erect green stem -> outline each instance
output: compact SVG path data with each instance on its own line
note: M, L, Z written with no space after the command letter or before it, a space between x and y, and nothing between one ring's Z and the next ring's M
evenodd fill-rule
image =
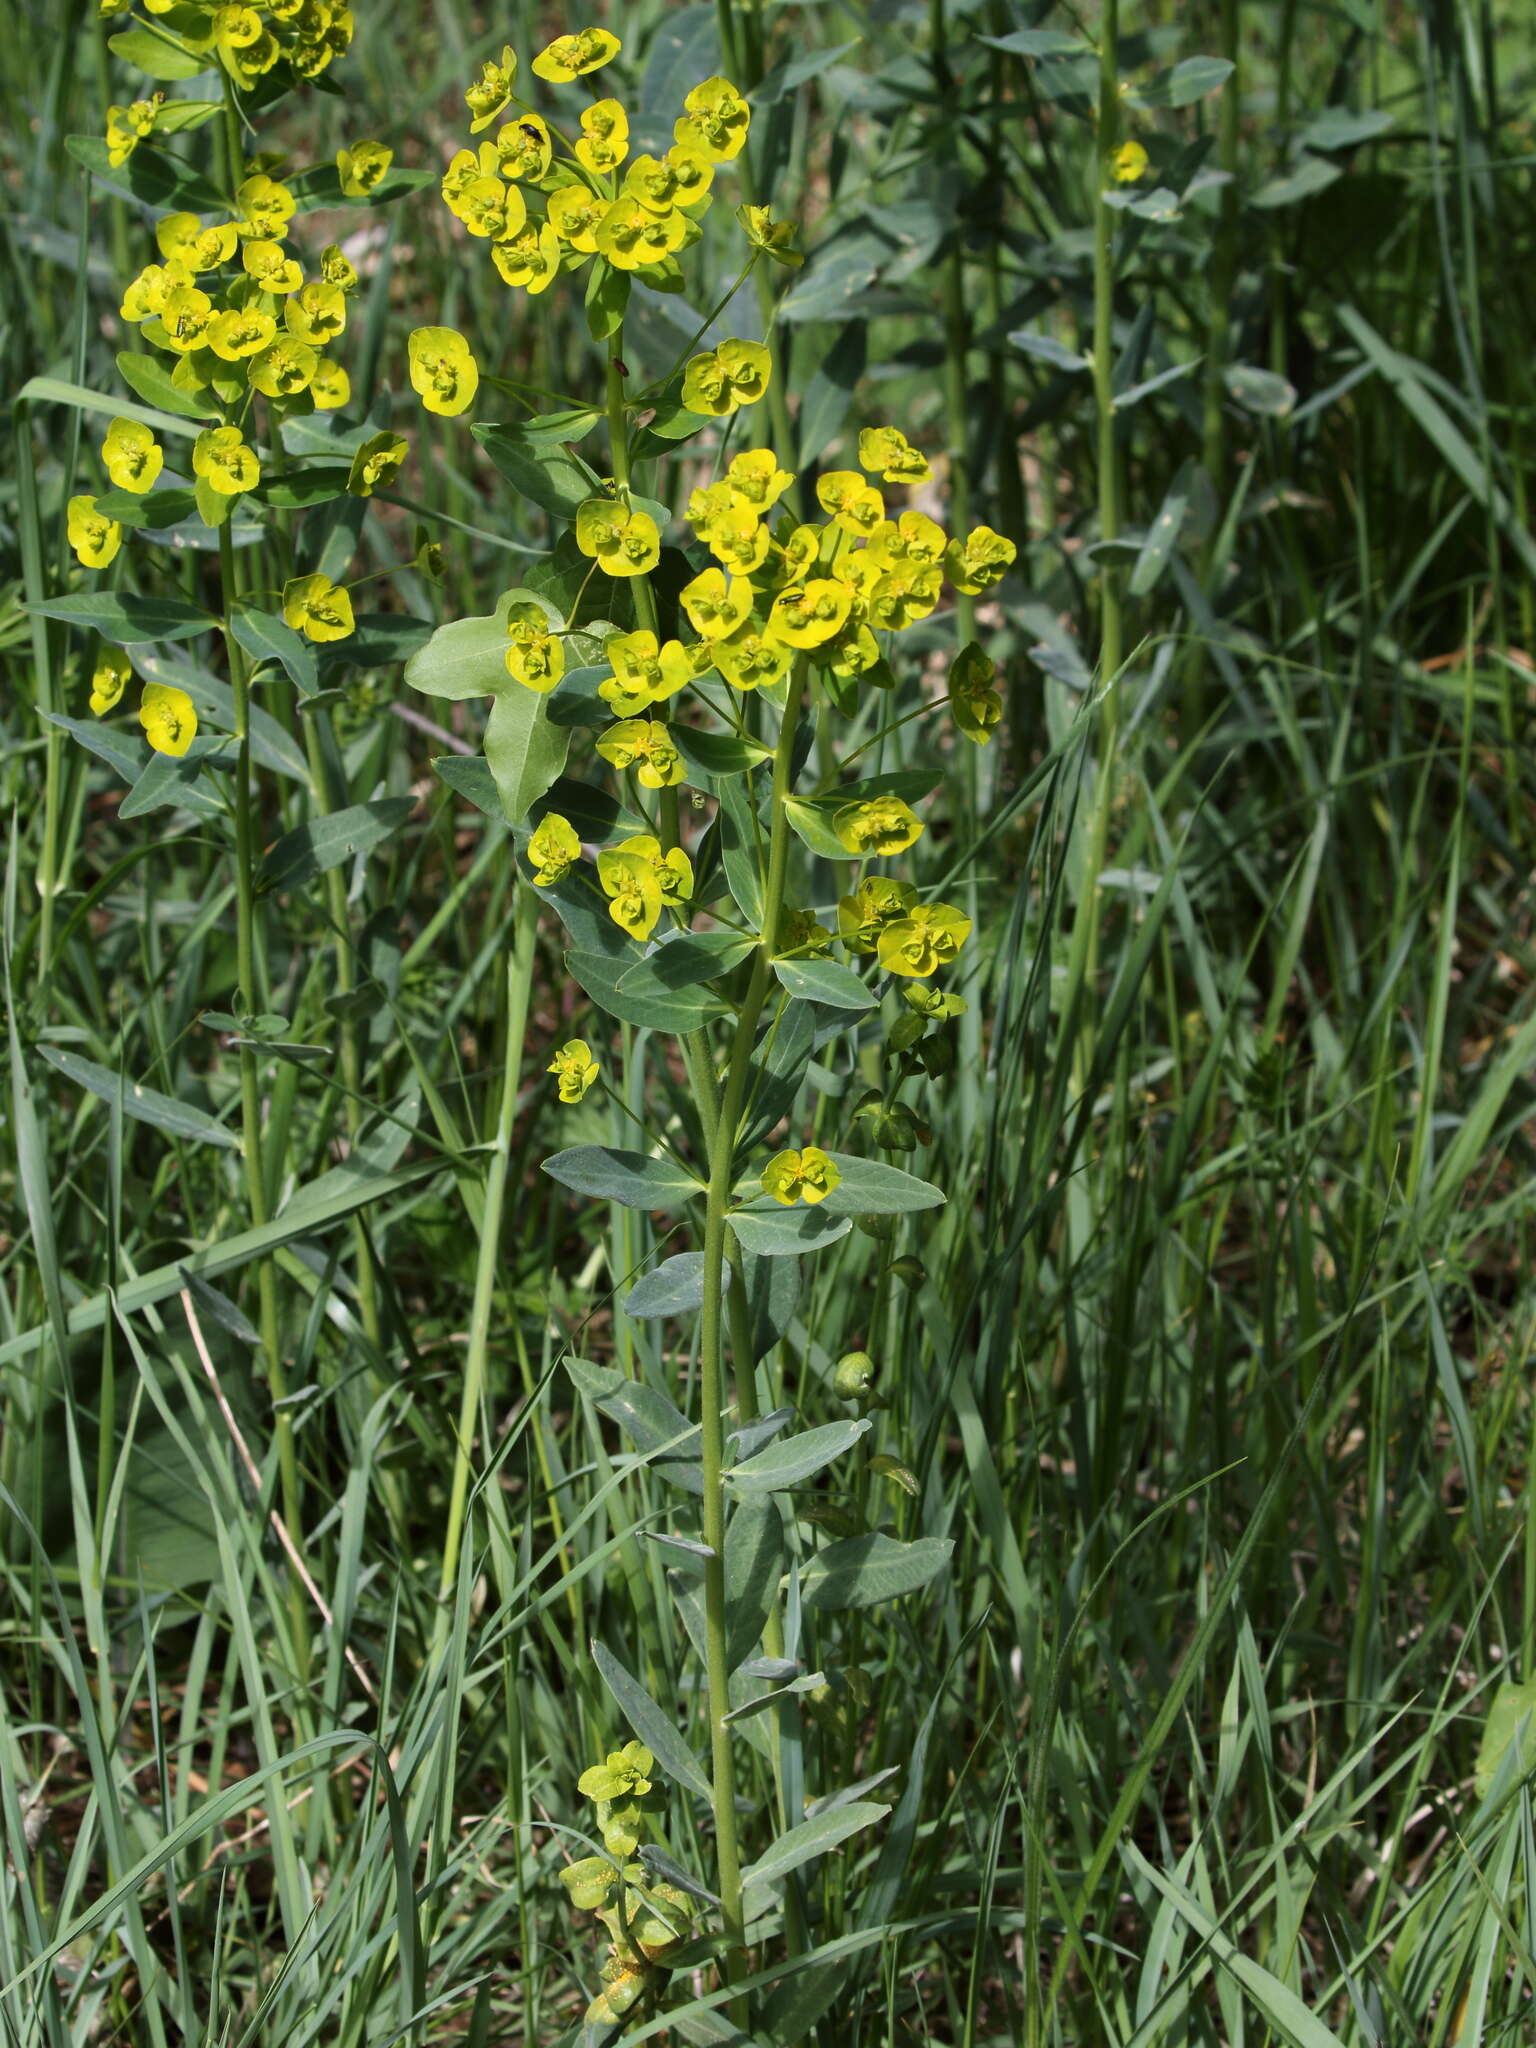
M606 411L613 481L618 492L627 496L631 489L625 385L626 371L623 360L623 329L621 325L612 338L607 368ZM657 630L657 611L649 577L641 575L632 579L636 611L641 627L655 634Z
M235 747L234 788L237 979L236 1012L250 1013L260 1006L256 954L256 854L251 772L249 672L244 651L232 632L225 632L233 706ZM279 1329L274 1268L269 1258L257 1262L259 1321L263 1354L275 1412L275 1433L284 1519L295 1542L302 1542L301 1496L291 1415L286 1408L287 1386ZM257 1230L269 1220L270 1211L263 1160L261 1108L257 1052L247 1032L239 1048L243 1162L250 1226ZM228 520L218 529L222 599L226 618L238 595L234 554ZM308 1612L301 1589L295 1614L303 1616L306 1637Z
M725 1718L730 1709L724 1557L725 1517L723 1465L725 1378L723 1341L727 1214L731 1201L737 1144L748 1085L755 1033L772 980L772 963L787 870L789 830L784 801L790 793L794 745L805 687L805 663L799 659L792 670L774 759L764 921L747 988L734 1030L711 1148L704 1244L704 1292L700 1336L703 1514L703 1536L710 1553L704 1571L708 1698L721 1914L727 1945L725 1968L728 1982L742 1975L744 1937L731 1732ZM742 1383L752 1370L751 1355L735 1361Z
M332 929L336 997L341 1000L340 1045L344 1095L343 1114L350 1147L356 1145L363 1119L360 1021L346 1001L355 986L354 961L344 868L334 866L326 874L327 909ZM365 1337L376 1352L382 1351L382 1325L379 1311L378 1282L367 1227L360 1212L353 1223L360 1314ZM319 720L312 714L304 719L306 749L315 801L328 811L332 804Z
M1101 28L1098 139L1093 221L1094 276L1093 381L1096 405L1100 543L1111 543L1119 537L1120 522L1113 382L1114 211L1107 202L1118 135L1118 85L1117 76L1118 0L1106 0ZM1104 556L1101 573L1102 607L1101 686L1119 671L1121 656L1120 574L1111 556ZM1107 751L1116 726L1116 698L1106 690L1102 715Z
M1097 418L1099 523L1101 546L1118 539L1120 524L1113 371L1114 211L1107 203L1118 133L1118 93L1117 70L1118 0L1106 0L1100 32L1100 86L1094 205L1094 310L1093 377ZM1082 878L1068 972L1068 1001L1090 993L1095 979L1099 944L1099 878L1106 860L1118 725L1118 676L1122 659L1120 573L1111 553L1101 559L1100 729L1095 793L1088 858ZM1085 1074L1092 1055L1094 1035L1091 1010L1078 1034L1076 1070Z
M30 614L37 708L44 717L44 829L37 884L39 895L38 980L45 979L52 965L55 901L58 885L58 854L64 733L50 718L58 708L47 622L36 610ZM31 438L31 407L24 401L15 405L18 515L17 525L25 594L29 604L39 604L48 596L41 545L41 529Z
M945 397L949 463L947 480L952 532L962 540L971 528L970 489L967 454L969 416L965 368L970 326L964 299L964 267L960 231L957 226L945 261L943 294L945 325ZM963 646L975 638L975 606L973 597L956 592L956 629L958 645Z
M1231 306L1238 275L1239 186L1238 182L1241 100L1241 50L1237 0L1221 0L1222 54L1234 67L1222 91L1219 114L1219 163L1226 180L1221 189L1210 267L1210 308L1203 411L1202 462L1220 508L1225 506L1228 481L1225 382L1231 348ZM1183 737L1187 743L1196 737L1205 723L1208 650L1202 639L1191 647L1184 688ZM1221 521L1217 519L1201 553L1201 583L1209 589L1220 541ZM1272 282L1283 292L1283 280L1277 275Z
M447 1632L464 1528L473 1442L487 1374L490 1323L498 1272L502 1220L533 973L538 897L519 877L513 946L507 965L502 1084L480 1228L475 1285L439 1586L439 1601L434 1640L439 1643Z

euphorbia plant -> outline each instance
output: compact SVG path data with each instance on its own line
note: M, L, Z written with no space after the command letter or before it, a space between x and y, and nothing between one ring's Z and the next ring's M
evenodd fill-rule
M875 1367L861 1355L836 1383L858 1415L794 1434L791 1409L760 1416L756 1294L769 1268L943 1202L943 1191L889 1163L917 1142L906 1082L943 1066L973 921L903 873L937 768L865 773L863 758L910 718L952 719L963 738L985 744L1000 710L983 650L965 646L943 698L899 698L900 636L934 615L946 589L977 595L1004 575L1015 545L987 529L951 536L924 506L937 500L929 461L895 424L865 429L843 468L798 483L815 521L788 512L792 450L740 445L775 372L769 341L712 332L757 264L796 264L792 230L760 205L736 210L746 246L734 280L665 373L644 385L629 364L624 329L634 286L678 294L690 285L705 218L749 140L750 107L729 79L702 78L685 90L668 150L630 155L630 112L597 75L621 50L612 33L588 28L556 39L524 69L508 47L468 87L469 137L443 177L443 199L515 294L541 295L583 272L590 330L606 359L602 397L587 404L486 373L486 340L428 327L411 338L410 377L428 410L455 416L496 390L534 416L473 429L496 464L553 520L554 552L486 617L446 625L407 667L411 683L442 698L492 697L484 764L442 764L454 786L507 817L521 864L523 913L509 979L511 1025L443 1567L445 1594L458 1571L472 1439L484 1389L497 1241L532 964L531 921L548 904L566 928L568 970L601 1015L672 1038L693 1099L685 1127L648 1121L633 1150L582 1144L543 1162L563 1186L642 1211L682 1211L696 1243L648 1271L628 1301L632 1313L698 1317L698 1427L652 1387L648 1439L699 1509L690 1551L702 1567L702 1595L691 1610L705 1669L711 1767L706 1777L671 1717L600 1644L597 1666L655 1768L713 1803L720 1948L727 1978L741 1975L750 1924L788 1874L885 1812L859 1799L805 1823L780 1800L781 1837L745 1868L739 1825L732 1678L818 1695L831 1681L801 1670L775 1603L743 1622L728 1606L729 1561L746 1547L799 1574L794 1609L861 1606L920 1587L944 1567L947 1543L900 1544L853 1508L840 1540L795 1565L793 1490L850 1453L869 1429ZM850 1118L847 1149L805 1142L791 1115L812 1057L843 1044L887 1070ZM577 1038L548 1048L561 1102L578 1103L614 1062L609 1047ZM582 1392L635 1427L618 1370L571 1363ZM639 483L650 465L679 456L692 470L680 517ZM618 1954L627 2012L659 1989L659 1957ZM627 1847L607 1877L582 1865L572 1891L624 1907ZM577 451L601 422L607 434L606 470ZM572 745L603 782L564 774ZM841 758L837 733L856 724L861 741ZM736 1452L726 1454L733 1374ZM616 2016L612 1985L592 2016Z
M146 0L148 20L119 26L109 48L154 78L195 85L110 107L104 137L71 137L71 151L86 168L140 201L153 231L153 258L123 284L118 314L127 343L116 358L129 398L38 380L21 398L60 400L109 419L96 451L108 488L70 496L65 531L84 576L79 589L32 607L89 635L88 708L105 728L41 707L131 781L131 811L188 808L215 827L227 820L236 918L232 1008L203 1016L233 1038L239 1059L244 1193L250 1226L260 1232L274 1206L259 1075L264 1040L286 1037L288 1020L271 1012L261 914L263 890L326 878L349 1133L356 1137L362 1105L355 1021L345 1010L352 985L350 915L340 862L353 845L399 819L399 805L345 805L329 703L347 673L357 620L345 577L367 499L393 482L409 450L403 437L350 420L344 335L361 278L340 245L305 246L304 217L321 209L374 206L416 188L423 174L392 169L392 151L376 141L357 141L331 164L301 166L256 146L252 119L331 64L353 34L350 9L266 0L211 9ZM303 825L266 857L252 731L262 693L280 727L302 727L312 819L329 815L337 829L324 842ZM303 1519L273 1265L257 1262L262 1347L274 1408L283 1511L296 1533ZM40 953L48 967L60 757L51 733ZM208 174L159 143L210 126L218 145ZM366 1334L379 1347L371 1255L359 1228L359 1290ZM307 1607L295 1584L296 1656L307 1657ZM137 734L117 730L138 675Z

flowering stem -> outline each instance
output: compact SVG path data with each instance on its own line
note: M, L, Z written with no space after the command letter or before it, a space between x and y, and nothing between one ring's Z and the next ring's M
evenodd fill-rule
M1117 141L1119 104L1117 70L1118 0L1106 0L1100 32L1100 84L1094 212L1094 290L1093 377L1097 418L1099 520L1101 545L1117 540L1120 529L1113 367L1114 210L1106 203ZM1069 1002L1090 991L1095 980L1099 945L1099 879L1106 860L1118 727L1118 693L1122 651L1120 573L1112 555L1106 555L1101 567L1100 738L1089 851L1077 912L1068 975ZM1092 1055L1095 1034L1091 1014L1077 1036L1077 1072L1085 1074Z
M1118 0L1106 0L1101 28L1098 154L1093 216L1094 268L1093 380L1096 405L1100 543L1114 542L1120 531L1113 379L1114 210L1106 203L1118 133L1118 91L1117 68ZM1102 634L1100 672L1104 685L1120 670L1122 630L1119 573L1110 555L1102 567ZM1118 700L1106 690L1102 705L1106 754L1115 729Z
M787 869L789 833L785 801L790 792L794 743L804 694L805 662L797 661L791 675L774 758L770 834L763 928L731 1043L721 1101L711 1143L704 1246L704 1292L700 1340L703 1513L703 1535L710 1552L704 1572L708 1696L722 1921L728 1945L725 1965L728 1982L742 1974L744 1937L731 1732L725 1718L730 1708L724 1556L723 1409L725 1395L723 1343L727 1214L731 1199L739 1129L748 1086L755 1033L772 980L772 966ZM749 1352L734 1361L743 1386L754 1370Z
M458 1569L466 1512L472 1448L487 1375L490 1323L497 1277L502 1219L534 966L534 946L539 903L534 891L519 879L512 951L508 959L501 1096L480 1224L475 1286L440 1578L434 1644L444 1641L452 1615L451 1601Z
M244 650L232 632L225 631L234 717L235 756L234 793L237 965L236 1011L256 1009L259 1000L255 936L255 847L251 775L249 674ZM302 1541L302 1499L278 1321L275 1276L271 1260L263 1257L257 1264L259 1322L265 1366L274 1407L274 1427L284 1519L296 1541ZM239 1049L244 1173L250 1226L259 1230L269 1219L257 1054L247 1032ZM229 519L219 527L221 600L227 614L239 593ZM294 1623L301 1656L307 1660L309 1610L297 1575L290 1580L295 1595Z
M612 338L607 369L606 410L612 472L616 489L627 497L631 488L625 385L626 371L623 360L623 329L621 325ZM636 612L641 628L657 633L657 612L649 578L643 575L632 579Z

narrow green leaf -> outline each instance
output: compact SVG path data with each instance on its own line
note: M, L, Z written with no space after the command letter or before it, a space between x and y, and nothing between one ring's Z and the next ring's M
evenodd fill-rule
M321 463L264 478L253 495L262 502L281 509L297 509L328 502L346 495L349 466L338 463Z
M749 1494L732 1508L726 1532L725 1561L727 1634L726 1667L732 1671L758 1650L765 1622L772 1609L784 1563L783 1519L778 1505L767 1496Z
M1219 1965L1229 1973L1269 2024L1279 2029L1296 2048L1345 2048L1341 2037L1320 2021L1294 1992L1241 1949L1192 1894L1145 1858L1128 1837L1121 1845L1122 1856L1138 1876L1166 1898Z
M710 1780L672 1721L626 1669L595 1637L590 1644L591 1655L602 1679L639 1740L650 1750L659 1769L675 1782L708 1799L713 1798Z
M1182 464L1170 485L1141 547L1129 581L1129 590L1134 597L1149 594L1156 586L1166 568L1187 514L1194 485L1195 465L1192 458Z
M1249 203L1261 209L1272 210L1296 204L1327 189L1342 175L1341 166L1324 158L1303 152L1289 171L1269 180L1251 195Z
M723 863L728 890L750 929L761 931L766 915L761 875L766 839L759 829L750 781L728 778L721 781L716 791L719 806L718 821Z
M180 807L205 817L221 815L226 808L217 795L202 783L203 768L210 757L226 757L226 765L233 765L234 743L228 736L200 736L186 756L176 757L152 752L118 809L119 818L132 819L163 808Z
M839 324L833 344L822 356L807 381L797 423L799 464L803 468L820 458L842 430L851 408L856 388L865 371L868 347L868 323L855 318Z
M857 858L837 837L831 825L827 808L803 799L787 798L783 806L785 818L802 842L818 857L831 861L848 862Z
M760 1257L783 1257L816 1251L846 1236L852 1228L851 1215L825 1215L826 1202L812 1208L731 1211L726 1220L743 1248Z
M151 207L162 211L179 210L221 215L227 213L227 201L218 189L180 160L157 150L150 143L140 143L122 165L114 166L109 163L105 140L96 136L71 135L65 139L68 153L104 185L128 192Z
M1352 148L1390 132L1396 125L1396 116L1384 107L1355 112L1341 105L1326 109L1308 122L1298 139L1303 148L1326 151Z
M885 1802L863 1801L832 1809L800 1823L781 1836L764 1855L742 1873L743 1892L774 1884L802 1865L825 1854L885 1816L891 1810Z
M1177 109L1188 106L1224 86L1236 67L1231 60L1198 54L1177 63L1169 72L1159 75L1143 86L1127 88L1127 98L1136 104L1148 107Z
M116 395L106 395L69 382L48 377L35 377L28 380L17 395L17 402L31 404L62 404L80 411L108 418L121 416L139 421L160 433L182 438L192 438L199 429L184 418L173 417L171 408L160 409L158 399L146 406ZM150 360L146 358L133 358L136 362Z
M358 854L366 853L389 839L410 815L415 806L413 798L382 799L352 806L300 825L281 837L265 856L261 883L267 889L292 888Z
M118 1103L126 1114L166 1131L175 1137L213 1144L228 1149L239 1149L239 1136L202 1111L171 1097L129 1081L99 1064L67 1050L44 1044L37 1046L38 1053L67 1078L108 1103Z
M673 1162L623 1150L597 1146L580 1146L563 1151L544 1161L542 1170L561 1184L577 1192L621 1203L625 1206L647 1210L674 1208L705 1191L701 1183Z
M842 1611L869 1607L922 1590L947 1569L954 1546L953 1539L927 1537L904 1543L878 1531L832 1543L816 1553L801 1570L802 1605L820 1611Z
M648 977L645 989L620 988L620 980L637 966L628 951L614 956L583 950L567 953L567 965L587 994L612 1016L639 1027L683 1035L728 1011L728 1004L701 984L674 988Z
M563 771L568 753L569 733L549 721L544 697L510 682L495 697L485 735L485 756L495 779L504 817L511 825L521 823L531 808Z
M756 940L728 930L680 934L658 945L655 950L623 971L616 984L624 994L662 994L715 979L743 960L755 948Z
M845 1419L780 1439L741 1464L727 1469L726 1476L735 1488L751 1492L769 1492L794 1488L848 1451L872 1427L868 1419Z
M840 1152L828 1153L840 1172L842 1180L820 1206L823 1211L835 1215L900 1214L941 1206L947 1199L940 1188L889 1165Z
M317 163L308 166L287 181L298 203L300 213L340 207L373 209L406 197L436 182L436 173L393 164L373 188L363 196L343 192L337 167L332 163Z
M46 711L40 714L50 723L68 732L95 757L103 761L130 785L136 781L151 756L146 741L95 720L82 720Z
M1519 1685L1507 1679L1499 1685L1490 1705L1476 1757L1474 1785L1478 1798L1486 1798L1502 1760L1520 1735L1518 1766L1522 1776L1536 1766L1536 1676Z
M577 1359L566 1359L567 1370L578 1390L622 1429L650 1469L663 1480L696 1497L702 1494L701 1458L702 1430L689 1422L665 1396L642 1381L629 1379L623 1372Z
M878 999L860 976L850 968L830 959L808 958L804 959L774 959L774 974L791 996L847 1010L862 1011L873 1007Z
M1244 410L1258 417L1283 418L1294 409L1297 397L1295 387L1281 375L1246 364L1231 364L1224 369L1223 380L1230 394Z
M600 480L590 467L558 441L552 441L518 424L475 424L471 430L497 469L513 486L518 495L557 519L572 520L577 507L600 490Z
M499 794L494 777L484 755L451 755L433 757L432 766L442 781L476 808L500 823L504 823Z
M1390 347L1353 305L1343 305L1336 310L1339 321L1436 448L1440 456L1499 524L1528 577L1536 576L1536 542L1499 484L1491 477L1484 461L1430 390L1413 359Z
M771 751L755 742L741 739L733 735L705 732L676 723L670 729L679 751L691 772L690 779L700 778L705 786L712 789L717 779L742 775L771 758Z
M257 663L276 662L305 697L316 696L320 687L318 660L313 646L279 617L254 605L243 603L232 607L226 622L227 629L242 648Z
M174 487L140 493L112 490L97 496L97 512L131 529L166 530L192 517L197 507L194 490Z
M219 622L199 606L171 597L147 597L105 589L100 589L27 605L27 610L100 635L118 645L184 640L213 629Z
M210 68L208 54L193 52L166 34L146 28L134 28L108 37L109 47L121 60L138 68L152 78L162 81L181 81L197 76Z
M669 1257L643 1276L632 1289L623 1304L624 1312L638 1319L654 1319L691 1314L702 1308L704 1293L704 1260L702 1252L686 1252Z
M119 1284L114 1297L118 1311L127 1316L163 1302L181 1290L187 1270L209 1277L238 1270L300 1236L312 1236L330 1228L365 1205L401 1191L443 1170L439 1161L429 1159L383 1175L362 1175L324 1202L303 1203L302 1188L278 1218L258 1228L183 1255L179 1260ZM103 1293L81 1302L68 1313L69 1335L80 1336L101 1328L112 1302ZM43 1329L35 1326L0 1344L0 1366L33 1355L42 1339Z

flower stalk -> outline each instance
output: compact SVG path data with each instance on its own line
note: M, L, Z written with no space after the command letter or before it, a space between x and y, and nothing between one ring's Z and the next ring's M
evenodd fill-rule
M473 1300L439 1582L439 1605L434 1634L440 1645L451 1621L451 1599L457 1576L465 1524L473 1445L485 1391L490 1348L490 1328L497 1278L502 1224L533 977L538 900L532 888L517 881L513 944L506 968L501 1087L481 1218Z

